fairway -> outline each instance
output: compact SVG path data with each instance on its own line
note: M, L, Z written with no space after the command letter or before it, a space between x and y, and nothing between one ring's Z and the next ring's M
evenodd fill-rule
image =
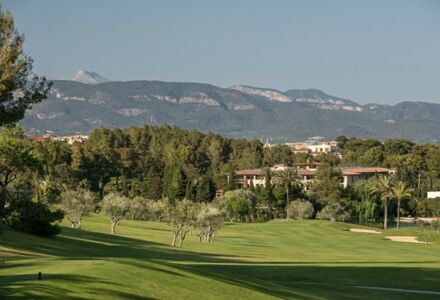
M380 234L356 233L347 230L354 225L313 220L248 224L228 224L220 232L214 243L200 243L196 236L189 236L181 249L169 247L172 237L167 224L150 222L124 221L117 228L117 235L108 234L110 227L108 219L96 214L84 221L83 230L72 230L65 224L60 235L52 239L40 238L3 228L3 232L0 236L0 259L5 258L5 263L0 265L0 298L12 297L66 299L100 299L119 298L142 299L273 299L280 298L303 299L440 299L440 240L436 236L431 245L402 243L385 240L384 236L398 234L393 228ZM417 229L402 229L398 235L417 235ZM38 271L44 275L41 281L37 280ZM414 291L385 290L381 289L401 289Z

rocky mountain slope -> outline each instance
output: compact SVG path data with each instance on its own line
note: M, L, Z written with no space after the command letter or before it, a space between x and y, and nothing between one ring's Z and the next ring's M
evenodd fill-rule
M249 138L271 138L275 141L284 141L302 139L316 135L332 138L342 134L350 136L382 138L397 137L407 138L417 141L440 141L440 104L417 102L404 102L393 106L372 104L362 106L352 101L328 95L317 89L280 91L246 86L234 86L230 88L222 88L207 84L151 81L109 82L98 75L92 80L81 78L76 81L55 80L48 99L36 105L27 114L22 124L30 134L43 134L49 132L56 135L80 133L86 134L96 127L117 127L140 126L144 124L167 124L204 131L211 131L229 136Z

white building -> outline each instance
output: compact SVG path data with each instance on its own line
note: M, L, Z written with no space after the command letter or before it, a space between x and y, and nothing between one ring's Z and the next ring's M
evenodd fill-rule
M427 198L429 199L440 198L440 191L429 191L427 194Z

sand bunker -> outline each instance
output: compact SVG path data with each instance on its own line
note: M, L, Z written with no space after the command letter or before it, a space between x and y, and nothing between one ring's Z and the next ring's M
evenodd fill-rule
M379 231L368 229L352 228L348 229L352 232L363 233L367 233L380 234L381 232Z
M415 236L385 236L385 239L388 239L392 241L398 242L415 243L419 243L426 244L425 242L419 241L417 240Z

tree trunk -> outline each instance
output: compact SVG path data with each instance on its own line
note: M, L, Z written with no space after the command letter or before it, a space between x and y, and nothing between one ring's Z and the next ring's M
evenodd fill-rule
M174 233L173 241L172 242L171 246L174 247L176 246L176 242L178 234L176 233Z
M77 229L81 229L81 221L80 219L77 223Z
M116 233L115 229L117 224L117 221L113 221L112 219L111 224L111 233L114 234Z
M388 214L387 203L387 199L385 199L384 202L384 229L387 229L387 220Z
M289 189L288 184L285 185L286 193L286 208L287 220L290 220L290 204Z
M397 203L397 218L396 229L399 230L400 224L400 200L398 200Z

